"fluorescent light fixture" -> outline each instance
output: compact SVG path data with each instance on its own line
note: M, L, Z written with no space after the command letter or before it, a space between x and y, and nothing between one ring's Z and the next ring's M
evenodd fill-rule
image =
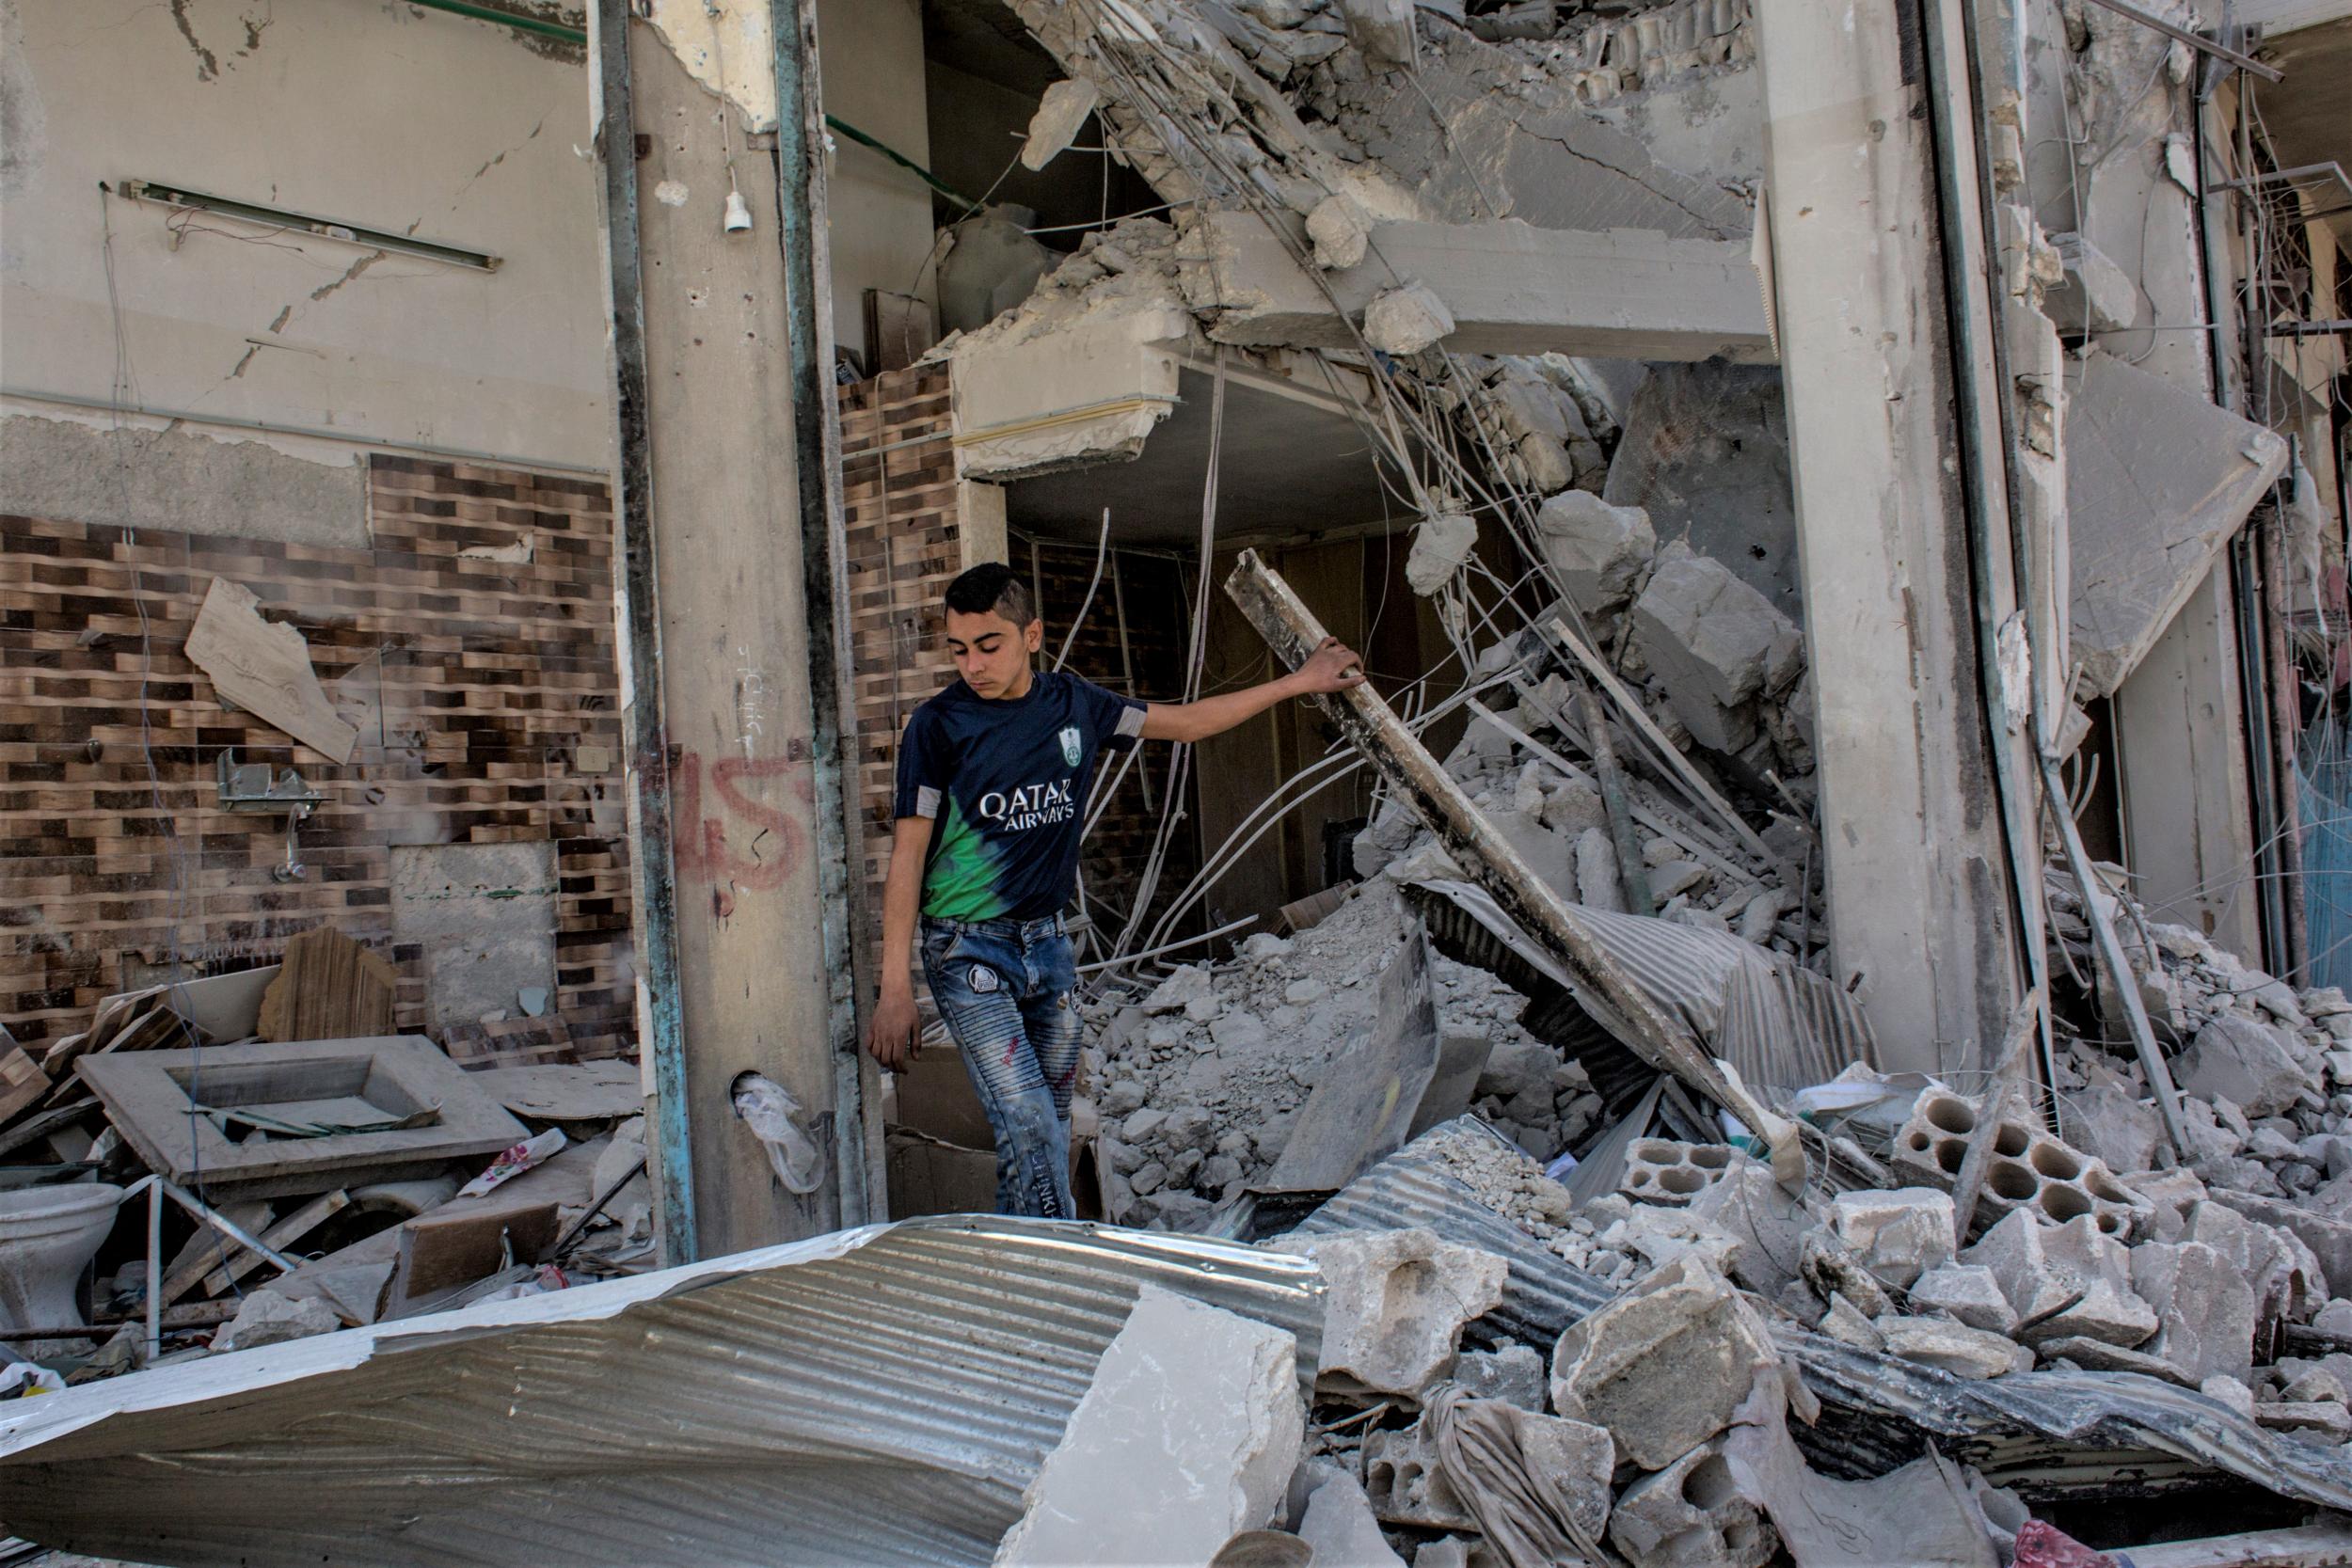
M502 263L500 257L302 213L215 196L155 182L135 179L123 182L119 188L124 197L195 211L207 212L282 230L310 233L332 240L493 272Z

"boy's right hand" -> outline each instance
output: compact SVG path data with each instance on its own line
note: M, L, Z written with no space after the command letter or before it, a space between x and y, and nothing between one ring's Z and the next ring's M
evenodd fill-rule
M920 1018L911 990L885 990L879 999L870 1021L866 1048L885 1070L900 1072L919 1054Z

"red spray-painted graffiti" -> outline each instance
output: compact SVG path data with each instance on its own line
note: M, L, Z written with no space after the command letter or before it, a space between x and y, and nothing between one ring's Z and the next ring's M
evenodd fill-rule
M701 754L689 751L677 755L670 771L675 813L674 857L679 882L712 882L722 914L731 912L733 894L773 890L785 884L805 859L814 802L811 767L806 755L764 758L723 757L707 765L712 800L707 812L703 790L706 767Z

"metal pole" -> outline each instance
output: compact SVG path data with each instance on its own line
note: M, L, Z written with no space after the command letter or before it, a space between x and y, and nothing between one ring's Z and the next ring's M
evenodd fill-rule
M827 196L816 0L771 0L777 112L776 157L791 381L793 440L801 528L812 714L811 751L822 950L828 984L826 1037L834 1069L835 1165L842 1227L885 1218L886 1203L877 1188L866 1118L866 1072L861 1053L860 1003L868 993L870 958L865 950L864 879L851 874L852 846L860 842L853 792L844 779L855 767L855 718L838 410L834 383Z
M146 1357L151 1366L161 1355L161 1284L160 1230L164 1195L159 1182L150 1182L147 1193L148 1202L146 1247L147 1268L146 1293Z
M653 529L650 429L628 39L631 0L596 0L591 15L594 144L599 153L617 452L613 505L620 571L622 654L635 892L632 921L637 959L640 1048L654 1067L653 1134L648 1147L656 1171L656 1227L663 1261L674 1266L698 1258L680 989L669 764L662 692L660 617Z

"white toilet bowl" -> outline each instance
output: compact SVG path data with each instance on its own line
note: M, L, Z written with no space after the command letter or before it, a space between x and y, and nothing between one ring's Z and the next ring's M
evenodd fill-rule
M109 1234L123 1189L103 1183L75 1183L0 1192L0 1338L15 1341L20 1331L76 1323L82 1317L75 1292L82 1271Z

